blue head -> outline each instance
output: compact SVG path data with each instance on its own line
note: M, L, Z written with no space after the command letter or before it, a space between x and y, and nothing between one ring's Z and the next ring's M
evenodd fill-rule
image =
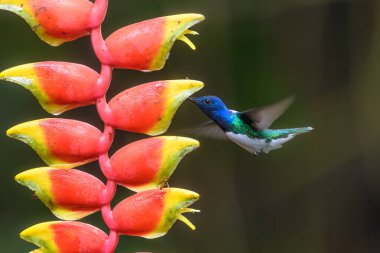
M226 106L221 99L215 96L202 96L204 97L191 98L189 99L193 102L205 113L214 121L220 126L224 129L226 129L226 126L230 125L233 120L233 114Z

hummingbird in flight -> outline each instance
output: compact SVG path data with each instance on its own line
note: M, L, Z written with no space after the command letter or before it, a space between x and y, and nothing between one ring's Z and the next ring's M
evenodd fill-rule
M276 149L281 148L283 144L291 140L297 135L311 131L313 128L309 127L282 129L268 129L271 125L289 106L293 102L293 97L289 97L276 103L258 108L252 109L246 111L240 112L234 110L228 109L221 99L215 96L204 96L188 98L197 105L212 121L207 122L194 129L193 132L202 135L219 139L229 139L252 154L256 155L269 152Z

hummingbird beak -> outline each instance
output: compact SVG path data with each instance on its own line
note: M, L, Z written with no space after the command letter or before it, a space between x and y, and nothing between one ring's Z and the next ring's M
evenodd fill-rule
M188 100L189 100L194 103L195 103L195 101L196 97L189 97Z

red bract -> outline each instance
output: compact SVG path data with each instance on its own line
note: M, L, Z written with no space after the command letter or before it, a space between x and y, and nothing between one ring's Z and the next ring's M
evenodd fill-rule
M166 183L180 161L185 155L199 146L199 142L189 138L170 136L166 137L158 137L150 138L134 142L117 151L110 159L112 171L108 172L106 176L120 184L127 187L132 190L138 191L156 188L160 187Z
M111 65L117 68L133 69L149 71L161 69L164 65L172 46L177 39L184 40L193 50L196 47L187 39L186 34L198 34L194 32L186 29L204 20L204 16L199 14L183 14L163 17L147 20L134 24L128 26L118 30L111 35L105 40L111 57Z
M21 238L34 244L41 248L35 252L48 253L98 253L104 252L104 246L108 237L104 232L97 228L88 224L77 222L45 222L33 226L20 233Z
M161 189L151 190L138 193L126 199L117 205L113 211L113 215L116 225L113 229L123 234L148 238L156 238L165 235L177 219L183 221L193 229L196 228L181 214L187 212L197 212L198 210L186 208L198 200L199 196L197 193L183 189L173 188L165 188Z
M105 187L101 181L92 175L76 170L65 170L54 168L45 167L29 170L18 174L15 179L21 184L30 188L47 207L59 218L67 220L77 220L99 210L101 206L101 195Z
M44 41L53 46L57 46L65 42L74 40L88 34L91 28L90 23L92 4L89 0L0 0L0 9L8 10L22 17L31 27L36 34Z
M102 134L98 129L89 124L80 121L65 119L41 119L20 124L11 128L7 131L7 135L24 142L32 147L43 160L49 165L50 165L62 168L70 168L96 160L100 153L104 152L104 150L99 150L98 145L99 139Z
M184 100L203 87L203 83L198 81L190 80L171 80L169 81L160 81L143 84L129 89L115 96L109 103L112 115L112 125L116 128L128 131L156 135L163 133L167 130L176 111Z
M0 79L2 79L19 84L31 91L38 100L42 107L48 112L56 115L68 110L81 106L92 104L99 96L96 85L99 74L93 70L83 65L65 62L52 62L41 62L22 65L8 69L0 73Z

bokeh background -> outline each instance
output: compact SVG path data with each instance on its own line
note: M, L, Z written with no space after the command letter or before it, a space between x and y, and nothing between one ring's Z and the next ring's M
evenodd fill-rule
M293 94L297 95L296 101L282 117L274 124L274 128L286 127L313 126L316 131L298 137L280 149L265 155L254 157L233 143L201 138L202 147L186 157L179 165L170 182L171 186L186 188L200 193L202 198L193 206L202 210L201 214L187 214L197 227L194 233L178 221L167 236L154 240L126 237L121 237L117 252L149 251L159 253L225 252L296 253L345 253L380 252L380 126L380 1L338 0L205 0L201 1L179 0L175 1L163 0L116 1L110 0L108 15L103 26L105 36L125 25L153 17L188 12L203 13L207 20L194 28L202 35L191 38L199 48L194 53L182 42L176 43L164 70L150 74L116 69L108 98L136 84L163 79L190 78L204 81L206 85L199 95L219 95L231 108L242 110L270 103ZM26 144L6 138L5 130L20 122L51 116L42 110L30 93L17 85L0 82L0 252L28 252L36 247L19 239L18 232L36 223L56 219L40 201L33 199L29 190L17 184L12 178L19 172L44 164ZM83 63L97 70L99 65L92 51L89 36L53 49L39 40L24 21L13 14L1 11L0 16L1 31L0 50L0 69L37 61L54 60ZM207 118L190 102L185 102L178 112L168 134L176 134L181 129L194 126ZM94 107L86 107L67 112L62 117L80 119L102 127ZM112 152L132 141L146 136L117 132ZM83 220L106 230L99 213ZM101 177L96 162L81 168ZM115 203L132 193L119 188Z

